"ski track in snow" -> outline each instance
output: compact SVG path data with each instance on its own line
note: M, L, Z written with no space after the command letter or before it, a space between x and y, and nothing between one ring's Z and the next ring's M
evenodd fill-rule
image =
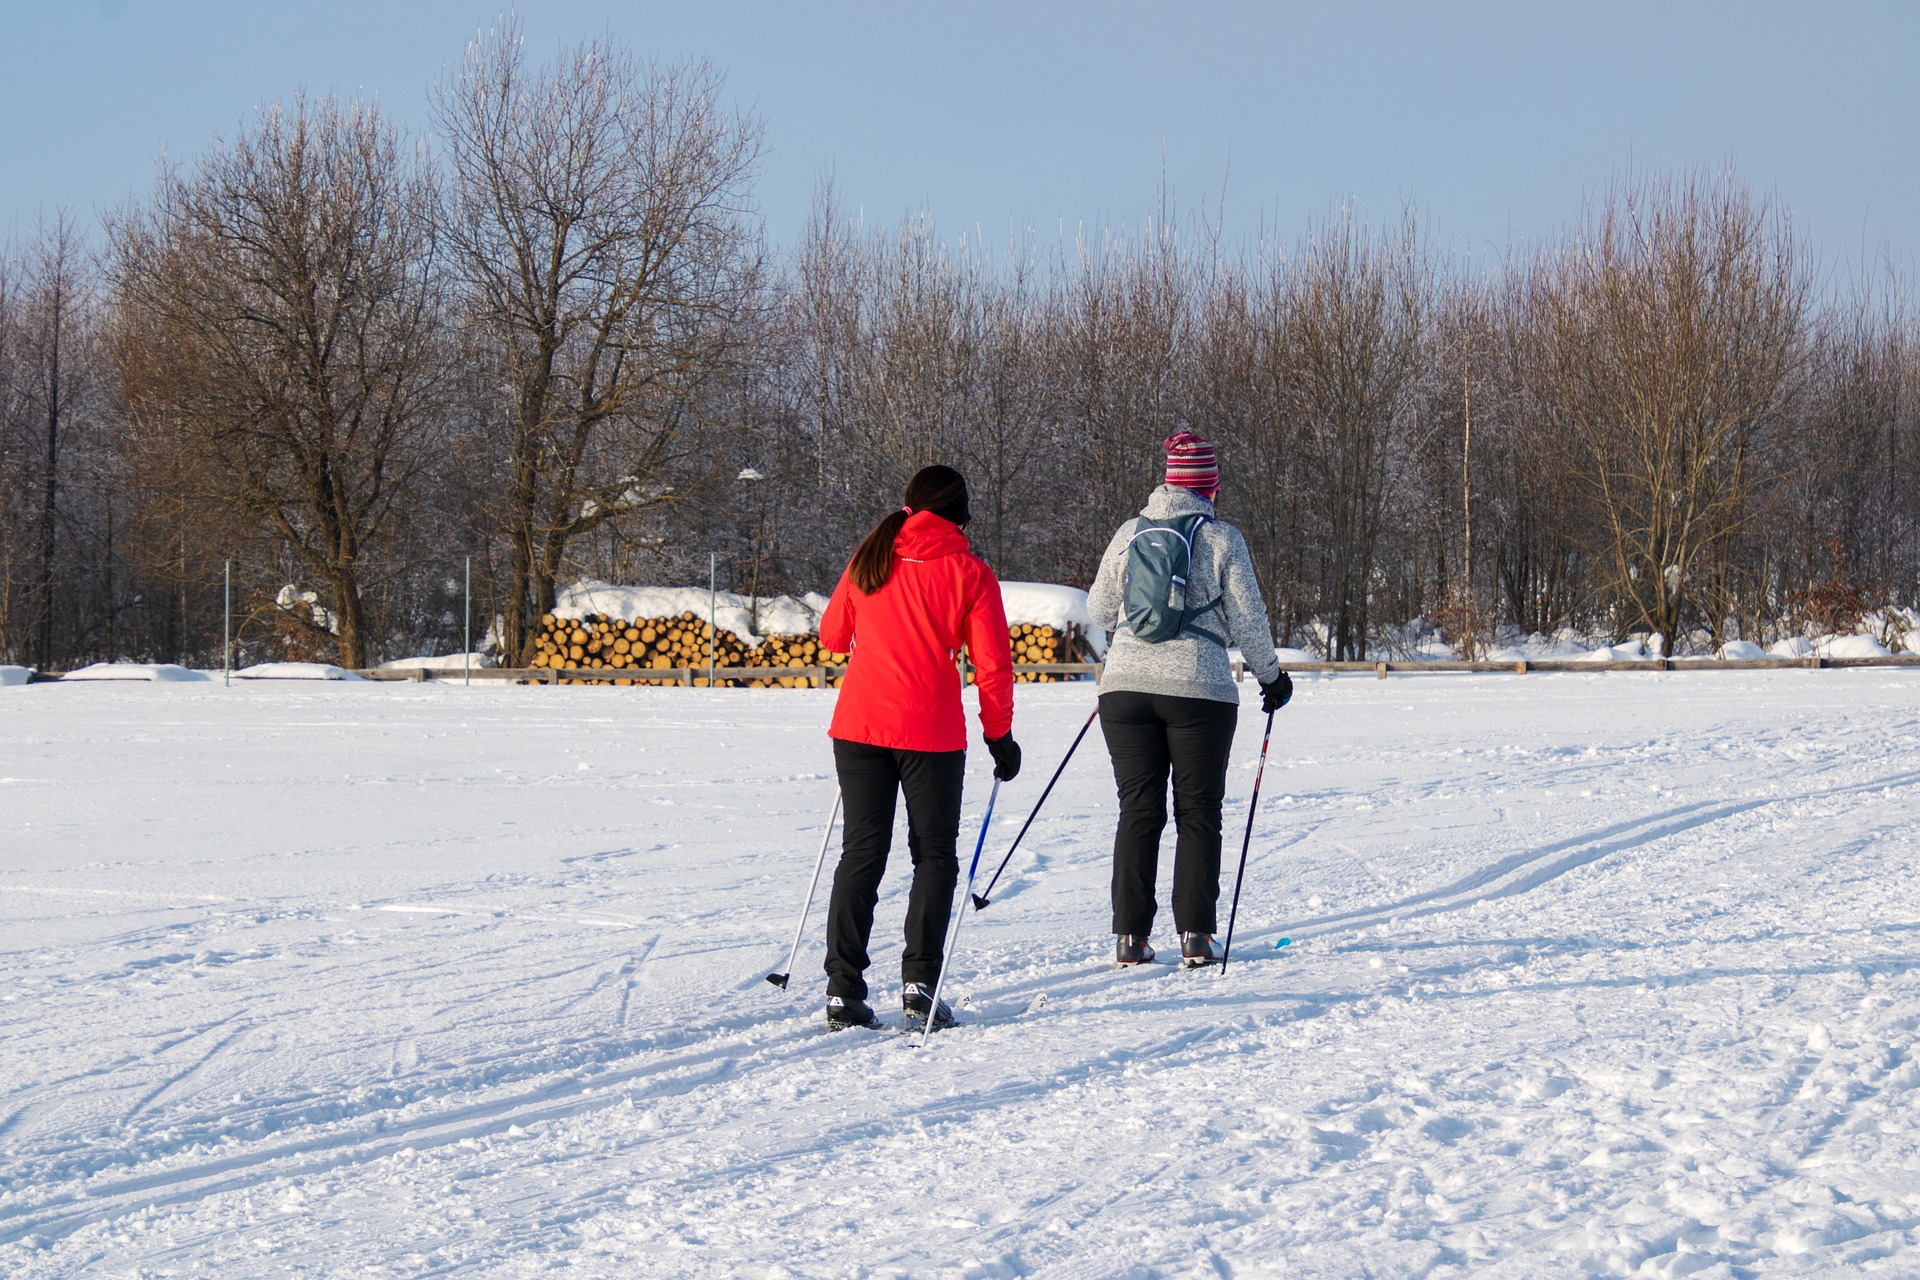
M0 693L0 777L13 779L0 820L0 1273L12 1277L208 1275L587 1276L1912 1276L1920 1273L1920 955L1920 677L1863 671L1303 680L1277 727L1229 971L1113 970L1105 918L1112 784L1098 740L1085 742L983 912L970 913L948 989L974 1025L932 1039L822 1029L822 886L789 994L772 989L833 795L824 732L830 693L352 686L28 686ZM1089 708L1086 686L1021 686L1016 723L1030 771L1005 789L981 869L982 887ZM875 1000L894 1004L907 862L901 837L875 925ZM1228 787L1228 890L1261 723L1247 705ZM962 842L969 854L988 763L974 752Z

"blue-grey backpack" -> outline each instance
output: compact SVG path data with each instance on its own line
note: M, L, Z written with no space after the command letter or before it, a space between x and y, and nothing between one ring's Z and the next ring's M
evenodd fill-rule
M1193 624L1196 618L1222 605L1221 597L1192 610L1188 606L1187 592L1194 540L1207 515L1193 514L1162 522L1140 517L1128 542L1121 608L1121 626L1139 640L1156 644L1187 634L1199 635L1225 648L1225 640L1206 629Z

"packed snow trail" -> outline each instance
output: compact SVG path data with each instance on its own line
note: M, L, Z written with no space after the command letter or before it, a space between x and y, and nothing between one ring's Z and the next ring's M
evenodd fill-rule
M1920 900L1920 674L1808 672L1305 680L1277 723L1229 972L1111 968L1105 897L1114 804L1103 750L1086 743L963 940L945 993L974 1024L931 1038L824 1031L816 926L785 994L771 987L834 795L823 731L833 695L799 692L200 684L0 689L0 1274L19 1275L524 1275L567 1265L580 1275L1005 1276L1914 1275L1920 1255ZM1086 686L1021 686L1016 730L1035 769L1004 789L986 855L1005 850L1091 704ZM907 882L903 836L875 930L875 1006L898 1024L898 931ZM1228 826L1243 818L1262 718L1250 694L1229 787ZM979 821L989 762L976 751L963 827Z

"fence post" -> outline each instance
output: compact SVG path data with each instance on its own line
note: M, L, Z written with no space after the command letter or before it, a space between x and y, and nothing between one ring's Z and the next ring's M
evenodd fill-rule
M711 689L715 687L717 632L717 553L710 551L710 603L708 624L709 634L709 678L707 687Z
M471 679L472 646L471 631L471 555L465 561L464 616L463 661L465 685L470 687Z
M231 683L233 650L232 644L231 593L231 558L227 558L224 567L224 612L223 635L223 662L224 684L229 687Z
M1375 663L1375 667L1376 679L1385 680L1388 674L1388 664L1383 661Z

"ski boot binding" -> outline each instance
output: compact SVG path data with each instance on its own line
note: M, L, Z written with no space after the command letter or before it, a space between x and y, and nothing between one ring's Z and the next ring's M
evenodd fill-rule
M883 1024L870 1006L862 999L830 996L827 1003L827 1022L830 1032L850 1028L881 1029Z
M1220 963L1224 953L1222 948L1212 934L1196 933L1182 933L1182 963L1187 968L1204 967Z
M929 1012L934 1006L933 992L921 983L904 983L902 994L903 1013L909 1027L915 1029L925 1029ZM933 1030L944 1030L957 1024L948 1002L940 1000L933 1021Z

